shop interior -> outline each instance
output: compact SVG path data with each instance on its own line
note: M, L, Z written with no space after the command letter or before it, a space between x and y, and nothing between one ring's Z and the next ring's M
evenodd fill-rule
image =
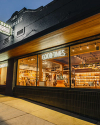
M38 65L39 69L39 79L38 86L56 87L69 87L69 59L68 55L69 57L69 52L68 48L63 48L65 49L60 49L55 51L51 51L38 56L39 60L39 65L38 63L39 67Z
M7 62L3 62L5 63L1 63L0 66L0 85L6 85L6 81L7 73Z
M37 64L37 54L36 56L32 56L18 60L18 68L17 81L17 85L26 86L36 86L36 82L37 84L37 86L56 87L65 87L69 88L70 87L69 78L69 51L68 47L66 48L60 49L53 51L52 51L38 55L38 67ZM71 87L74 88L92 88L97 89L95 88L100 88L100 51L99 49L100 45L99 41L95 41L97 42L92 42L84 43L72 46L71 46L70 50L71 62Z
M18 60L18 65L17 80L17 85L22 86L36 86L36 81L37 67L37 56L29 56L31 57L23 58Z
M42 59L42 56L46 54L48 55L50 53L48 52L44 54L38 55L38 67L37 64L37 56L33 56L21 59L18 60L18 68L17 81L17 85L24 86L36 86L36 78L37 80L37 86L55 87L69 87L69 59L68 54L69 56L69 52L68 48L64 48L66 49L62 49L50 52L52 55L52 57L48 59L49 58ZM57 55L54 55L55 54Z
M95 88L100 88L100 51L99 49L100 45L99 41L95 41L97 42L92 42L84 43L79 45L73 46L71 48L71 87L74 88L92 88L97 89Z

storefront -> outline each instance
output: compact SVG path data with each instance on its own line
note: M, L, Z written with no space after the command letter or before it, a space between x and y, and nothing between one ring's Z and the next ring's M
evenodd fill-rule
M29 99L43 103L50 105L70 111L86 116L97 119L100 119L100 114L99 116L100 110L99 103L100 91L99 93L100 87L100 51L99 49L100 45L99 40L92 40L88 42L84 42L84 39L82 43L79 41L70 45L66 44L63 46L55 47L48 49L24 56L24 58L20 56L20 59L17 59L18 63L17 68L17 76L16 74L17 79L15 83L16 83L16 87L14 87L14 95L18 97L28 98Z
M0 64L0 85L6 85L6 81L7 71L7 67L8 63L6 62L4 62Z
M2 62L0 64L0 93L3 93L4 95L6 85L7 71L8 62L6 61Z
M95 42L89 42L81 44L75 45L76 46L71 46L71 67L72 65L71 70L71 79L72 79L71 83L73 88L85 88L96 89L100 89L100 51L99 49L100 45L99 41Z
M37 86L54 87L65 87L69 88L70 87L69 78L69 48L67 47L65 48L59 49L52 51L47 52L42 54L31 56L24 58L18 60L17 80L17 85L20 86Z
M39 54L31 56L29 56L25 58L18 59L17 78L17 86L36 86L55 87L75 88L81 88L96 89L100 89L100 56L99 58L100 53L99 46L100 48L100 44L97 40L96 42L92 41L93 42L88 42L80 44L74 45L74 46L65 47L60 49L56 49L52 51L49 50L49 51ZM69 52L69 47L70 47L70 55ZM71 79L69 75L69 74L71 74ZM69 55L70 57L70 63L69 60ZM71 85L70 82L70 78L71 80ZM70 64L70 69L69 67ZM71 68L71 72L70 70Z
M12 96L25 98L40 102L49 105L73 112L77 113L81 115L100 120L100 58L100 25L99 0L98 5L93 1L87 2L87 0L82 1L78 0L75 4L74 1L70 2L58 0L54 0L53 2L46 6L35 11L28 9L24 8L20 11L15 12L12 16L7 22L11 27L14 32L8 37L3 35L4 41L0 42L0 87L4 87L2 88L4 94ZM88 6L84 6L86 2ZM94 12L94 10L97 6L97 8ZM3 60L7 60L6 62Z

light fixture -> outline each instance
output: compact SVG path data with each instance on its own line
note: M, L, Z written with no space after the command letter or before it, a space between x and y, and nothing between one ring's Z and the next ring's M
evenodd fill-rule
M35 60L36 59L32 58L31 61Z
M87 49L89 49L89 46L87 44Z
M96 48L96 44L95 42L95 46Z
M74 48L72 50L74 53Z
M80 45L80 50L82 50L81 46Z

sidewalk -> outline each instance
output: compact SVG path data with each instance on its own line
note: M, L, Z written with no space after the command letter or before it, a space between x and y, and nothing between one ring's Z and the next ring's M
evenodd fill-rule
M49 106L39 103L27 100L16 98L0 95L0 125L100 125L98 121L97 121L76 115L60 109Z

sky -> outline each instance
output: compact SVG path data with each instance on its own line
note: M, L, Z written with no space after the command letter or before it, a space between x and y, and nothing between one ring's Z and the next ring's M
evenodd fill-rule
M36 9L41 6L45 6L46 5L52 1L54 0L0 0L0 21L6 22L11 16L15 11L19 11L23 8L26 7L28 9Z

